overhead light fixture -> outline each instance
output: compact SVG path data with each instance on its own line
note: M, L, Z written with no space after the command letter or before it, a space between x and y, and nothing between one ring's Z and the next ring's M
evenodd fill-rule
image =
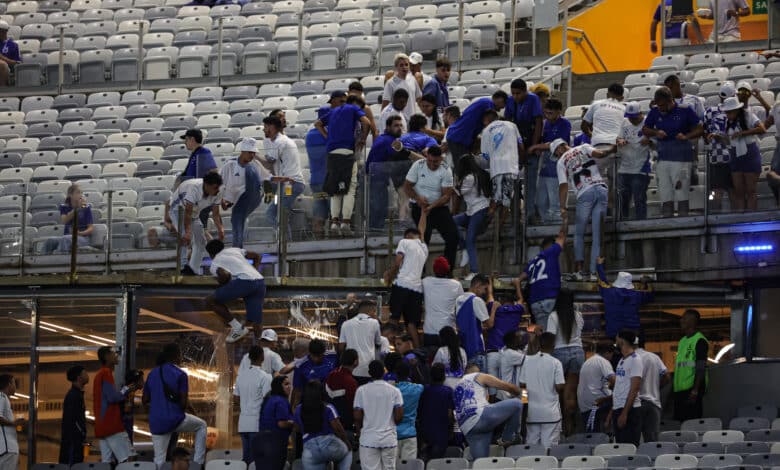
M770 253L774 251L774 246L771 244L750 244L746 245L738 245L734 247L734 252L740 254L763 254Z

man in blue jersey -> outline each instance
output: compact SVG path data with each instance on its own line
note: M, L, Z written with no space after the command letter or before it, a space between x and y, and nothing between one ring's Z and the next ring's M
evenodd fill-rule
M530 293L528 301L536 325L546 330L548 316L554 310L557 297L561 287L561 280L559 259L564 247L568 230L568 223L565 217L561 228L556 238L551 237L544 239L539 253L528 265L525 270L520 276L521 281L527 279Z
M9 86L11 71L11 66L22 62L22 60L18 44L12 39L8 37L8 32L10 25L4 21L0 21L0 86Z
M635 290L631 273L625 272L619 272L617 277L612 284L608 282L604 268L604 258L600 256L597 260L598 287L604 302L605 313L606 333L609 338L615 338L622 329L630 329L637 332L641 342L643 338L640 321L640 309L643 304L653 301L653 293L652 289L645 279L642 279L642 288Z
M456 323L462 347L466 353L468 363L477 365L482 372L487 372L486 350L483 335L483 330L487 330L493 327L496 312L499 306L499 302L494 302L489 313L486 301L491 280L483 274L477 274L471 281L469 292L460 295L456 300Z
M571 124L563 115L563 106L561 101L551 97L545 102L544 109L545 120L543 128L542 142L528 149L528 153L535 153L539 155L541 160L539 173L537 202L538 210L543 223L548 224L560 222L559 211L558 184L557 179L556 160L549 151L549 144L560 137L569 144L571 136Z
M666 20L665 31L665 38L662 45L669 46L677 46L690 44L690 35L688 29L688 21L678 18L672 17L672 8L673 0L665 0L665 7L664 16ZM660 5L657 5L655 10L650 28L650 40L651 52L655 53L658 52L658 45L656 41L656 32L661 21L661 16ZM699 23L695 16L690 16L690 26L693 31L696 41L700 44L704 42Z
M452 124L448 129L445 138L448 150L452 157L452 163L453 167L457 168L457 163L461 156L471 153L478 137L484 128L483 117L485 111L492 109L498 111L504 108L507 102L508 95L503 91L499 90L494 93L491 98L480 98L470 104L463 112L459 119Z
M421 154L428 148L437 144L436 140L421 131L427 126L427 120L425 116L421 114L415 114L409 119L408 126L408 132L401 137L400 140L404 147L410 150Z
M327 194L323 190L323 185L325 180L327 160L327 153L326 146L327 140L316 127L312 127L305 136L305 143L309 161L310 173L310 186L313 198L312 231L317 238L324 236L324 225L329 213L329 207ZM330 111L330 108L323 106L318 111L318 120L325 118Z
M326 351L326 343L318 339L312 339L308 346L308 355L300 362L295 367L293 375L293 384L292 401L293 409L300 401L304 387L310 380L318 380L324 384L328 374L338 366L338 358L335 351Z

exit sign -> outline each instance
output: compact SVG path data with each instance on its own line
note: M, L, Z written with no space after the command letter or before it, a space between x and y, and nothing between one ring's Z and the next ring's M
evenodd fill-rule
M753 0L753 8L752 13L755 14L766 14L768 13L767 8L768 10L768 0Z

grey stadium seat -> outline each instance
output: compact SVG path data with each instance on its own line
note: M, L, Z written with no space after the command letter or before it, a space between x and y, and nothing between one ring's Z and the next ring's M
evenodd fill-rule
M721 443L715 442L690 442L683 445L683 453L694 455L698 457L709 454L722 454L725 446Z
M678 444L671 442L652 442L650 443L641 443L637 450L637 455L645 455L654 460L658 455L669 454L676 454L680 452Z
M432 459L428 461L426 469L429 470L459 470L469 468L469 463L466 459L462 458L445 458L441 459Z
M17 84L28 84L31 86L37 86L42 84L44 80L44 73L48 64L48 55L43 53L34 53L30 54L25 54L23 63L17 64L14 68L15 80Z
M769 429L771 423L769 419L760 417L735 417L729 423L729 429L742 431L746 433L753 430L765 429Z
M160 105L156 103L152 103L150 104L135 104L128 107L126 112L123 117L131 121L135 119L142 118L150 118L157 117L161 109Z
M59 123L55 122L50 123L38 123L28 126L26 134L27 137L32 137L41 138L49 136L59 135L62 131L63 126ZM8 129L8 132L11 132L11 129ZM5 131L1 133L5 135Z
M708 467L719 468L734 465L741 465L743 460L741 456L736 454L712 454L699 457L699 467Z
M780 466L780 454L753 454L746 456L743 460L743 465L759 465L764 468Z
M771 444L767 442L753 441L746 441L742 442L738 442L726 444L725 448L725 452L731 454L737 454L741 455L759 453L769 453L771 448Z
M680 443L695 442L699 440L698 432L694 431L662 431L659 435L658 440L662 442L673 442Z
M142 223L138 222L117 222L112 224L112 248L119 250L131 250L137 248L137 240L141 237L144 232L144 227Z
M92 150L93 152L104 145L107 139L107 137L103 135L95 134L96 135L77 136L74 140L73 144L73 148L83 148Z
M241 58L242 69L244 74L262 74L267 73L275 68L276 59L278 50L278 46L276 42L272 41L254 41L246 44L243 52Z
M231 103L235 101L241 100L252 99L256 96L257 92L257 86L246 85L244 86L235 86L226 88L223 94L223 100Z
M693 419L684 421L681 425L681 430L695 431L699 433L715 430L720 430L723 428L722 421L718 418L704 418L700 419Z
M746 435L745 440L749 441L772 442L780 442L780 429L762 429L760 430L755 430L749 431Z
M593 446L588 444L574 443L568 443L564 444L560 444L550 447L550 455L555 457L561 460L566 457L570 456L585 455L591 455L592 453Z
M650 467L654 463L650 456L637 454L635 455L611 456L608 461L609 467L621 467L629 469L633 469L641 467Z
M61 123L73 122L74 121L90 120L92 116L93 111L87 108L69 108L61 111L58 116L57 121Z

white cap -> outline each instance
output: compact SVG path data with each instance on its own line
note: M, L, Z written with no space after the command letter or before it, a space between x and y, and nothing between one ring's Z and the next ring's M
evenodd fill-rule
M261 334L260 339L272 342L276 342L278 339L278 337L276 333L273 329L264 329Z
M627 118L638 117L641 112L641 107L639 103L634 101L626 103L625 108L625 112L624 116Z
M550 147L549 149L551 153L551 154L555 155L555 153L558 147L562 145L567 144L566 143L563 139L559 138L554 140L550 143Z
M737 97L730 97L725 99L719 108L724 112L737 110L745 106L739 101Z
M736 87L732 81L724 81L721 85L719 92L719 96L724 99L736 96Z
M10 29L10 27L8 23L6 21L0 20L0 30L6 30L6 31Z
M627 289L632 289L634 288L632 280L632 277L631 273L625 272L619 272L615 281L613 284L613 287Z
M251 152L256 153L258 152L256 139L249 137L245 138L238 144L237 148L239 152Z
M744 80L738 82L736 89L738 90L744 88L752 91L753 87L752 86L748 81Z
M409 60L410 64L415 65L421 64L423 61L423 57L420 53L416 52L414 52L409 55Z

